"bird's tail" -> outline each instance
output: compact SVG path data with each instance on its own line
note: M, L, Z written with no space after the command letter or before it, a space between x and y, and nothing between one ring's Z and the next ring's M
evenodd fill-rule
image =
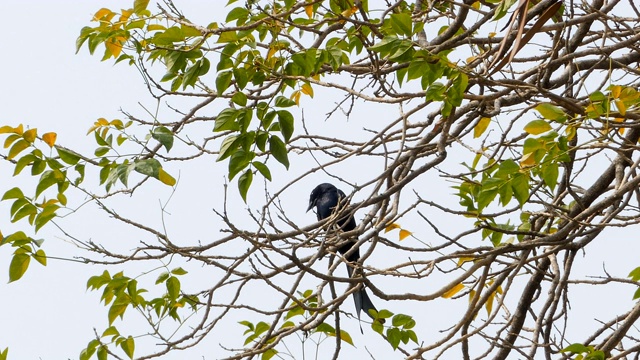
M372 309L377 312L377 308L373 304L364 287L361 288L361 289L353 294L356 312L356 313L360 321L360 315L363 310L369 317L375 320L375 317L368 311ZM347 266L347 271L350 279L352 276L354 270L350 264L346 264Z

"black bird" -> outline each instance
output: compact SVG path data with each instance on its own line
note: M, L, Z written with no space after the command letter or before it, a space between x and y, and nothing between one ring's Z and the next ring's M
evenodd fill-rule
M328 183L324 183L317 186L311 193L307 212L314 207L316 208L317 217L318 221L328 218L348 205L345 194L333 185ZM362 310L373 319L376 320L369 312L370 309L377 310L370 299L363 286L359 291L353 294L356 309L359 320L360 314ZM337 219L336 223L342 231L350 231L356 228L356 223L352 213L346 213ZM353 271L352 264L356 263L360 257L359 248L355 248L346 259L350 264L346 264L349 277L352 277ZM358 239L354 239L337 249L343 255L350 251Z

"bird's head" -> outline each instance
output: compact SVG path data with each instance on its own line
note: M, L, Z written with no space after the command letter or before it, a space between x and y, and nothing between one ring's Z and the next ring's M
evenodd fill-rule
M328 192L335 191L337 191L337 189L334 185L327 183L322 183L312 190L311 195L310 193L309 203L308 207L307 212L312 209L316 205L319 198L324 194Z

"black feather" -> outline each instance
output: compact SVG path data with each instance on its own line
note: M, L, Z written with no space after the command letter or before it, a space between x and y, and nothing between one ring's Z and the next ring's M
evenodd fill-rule
M328 183L324 183L317 186L311 193L309 201L308 211L315 207L318 221L323 220L330 217L348 205L345 194L333 185ZM360 314L362 310L373 319L375 318L369 313L370 308L377 311L363 286L359 291L353 294L358 319L360 319ZM347 232L355 229L357 225L352 213L347 213L338 218L336 223L341 230ZM347 271L350 278L353 276L353 266L360 258L359 248L355 248L345 259L351 264L347 264ZM343 255L350 251L358 239L353 240L341 246L338 250Z

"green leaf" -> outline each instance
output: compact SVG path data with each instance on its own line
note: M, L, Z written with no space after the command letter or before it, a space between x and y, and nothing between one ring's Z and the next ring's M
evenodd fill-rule
M232 155L238 148L239 142L239 135L233 134L225 138L222 142L219 153L218 157L215 161L221 161Z
M132 336L128 336L127 339L120 344L121 347L127 356L131 359L133 359L133 356L135 348L135 344L134 340Z
M213 132L227 131L228 130L236 131L240 130L239 125L236 121L238 114L238 110L233 108L228 108L221 111L216 118Z
M139 160L135 161L135 170L140 173L144 175L150 176L158 179L159 172L161 165L159 161L153 158L149 159Z
M167 272L162 272L158 277L155 282L156 285L160 283L164 282L169 278L170 274Z
M556 106L549 103L543 103L536 106L535 108L540 114L542 116L546 119L563 123L567 120L567 114L560 108Z
M525 174L519 173L514 176L510 182L513 190L514 195L518 201L522 207L529 197L529 183L528 178Z
M571 352L575 354L581 354L579 353L589 352L590 350L587 346L578 343L574 343L565 348L559 351L564 352Z
M108 312L108 318L110 327L115 320L119 315L122 318L125 312L127 307L130 303L126 301L118 301L114 303L113 303L110 308Z
M105 146L101 147L98 147L95 151L94 153L96 157L101 157L108 153L110 149L109 147Z
M277 96L275 99L275 106L278 107L290 107L296 105L295 101L283 96Z
M245 151L241 148L238 148L232 155L229 161L228 170L229 168L229 174L228 172L229 179L233 179L238 173L246 168L255 155L254 153Z
M151 133L152 137L165 147L166 151L169 152L173 146L174 140L174 135L172 131L165 127L161 126L162 127L155 127Z
M640 280L640 267L637 267L629 273L628 277L632 279L630 280L636 281Z
M270 359L277 354L278 354L278 351L272 348L271 348L262 353L261 360L268 360Z
M96 348L99 344L99 340L93 339L88 344L87 348L81 351L79 358L81 360L89 360L96 350Z
M48 265L47 264L47 258L45 253L42 249L38 249L33 256L34 259L39 263L44 266Z
M16 157L19 153L28 148L31 144L27 141L23 139L21 139L16 142L13 145L9 151L7 158L10 160Z
M135 0L134 3L134 11L136 14L140 14L145 10L146 10L149 3L149 0Z
M242 174L238 180L238 186L241 196L246 203L246 199L248 191L253 179L253 173L250 168Z
M412 320L412 317L404 314L396 314L392 319L392 325L396 327L404 326L406 324L411 320Z
M172 276L167 279L166 283L167 293L169 297L172 301L175 301L178 297L180 293L180 289L181 285L179 280L176 276Z
M236 104L240 106L246 106L247 102L247 96L242 92L237 92L232 96L231 100Z
M397 34L403 35L407 37L411 37L412 33L412 23L411 14L402 12L404 13L392 14L390 17L391 25L394 30Z
M219 73L216 79L216 88L218 95L219 95L223 94L225 90L227 90L230 85L232 77L232 72L230 71L225 71Z
M280 126L280 130L283 136L285 142L289 142L294 130L294 119L292 114L288 111L284 110L277 111L278 121Z
M278 137L274 135L269 138L269 147L270 151L276 159L276 160L282 164L288 169L289 167L289 163L288 156L284 142Z
M14 255L10 264L9 269L9 283L20 279L24 274L28 268L30 261L31 257L27 254L23 253L19 253Z
M180 267L171 270L171 274L178 275L184 275L188 273L187 271Z
M539 120L534 120L528 123L524 128L524 130L528 133L532 135L537 135L548 131L552 129L551 125L545 120L541 120L537 119Z
M401 340L401 333L399 329L397 328L389 328L386 333L388 342L390 343L394 350L398 347Z
M551 191L553 191L557 184L559 173L559 167L557 162L553 162L545 165L542 169L542 178Z
M266 165L261 162L255 161L253 161L252 164L260 173L265 178L270 181L272 180L271 174L269 169Z
M98 360L107 360L108 356L107 346L102 345L98 348L97 352L97 356Z
M440 101L444 100L444 94L446 90L446 89L445 85L439 82L433 82L429 87L426 92L426 100L429 101Z
M21 189L17 187L15 187L11 189L7 191L6 191L2 198L2 200L15 199L23 198L25 197Z

